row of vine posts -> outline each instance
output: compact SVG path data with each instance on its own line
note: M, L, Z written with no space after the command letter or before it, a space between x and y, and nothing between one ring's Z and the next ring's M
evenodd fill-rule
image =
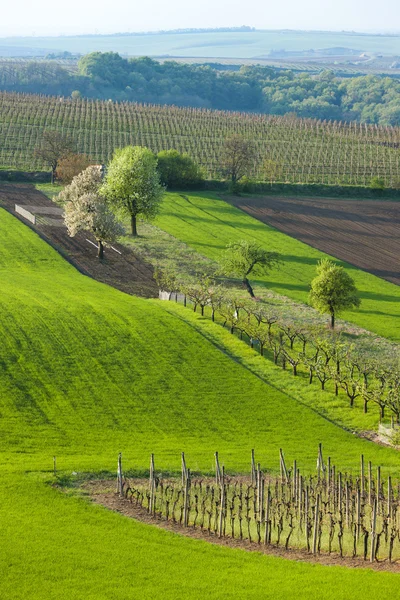
M383 479L380 467L374 469L371 463L365 464L364 457L360 457L360 472L356 475L340 472L328 458L325 463L320 443L317 458L316 475L302 475L296 460L288 469L283 451L279 451L280 476L276 477L263 472L252 449L249 476L229 477L220 463L218 452L215 453L215 477L194 477L186 464L185 453L181 454L181 478L166 477L156 471L154 455L150 457L149 482L138 481L124 476L122 466L122 455L118 456L117 492L122 499L144 509L155 518L179 524L183 528L198 529L212 536L242 540L260 545L299 549L313 555L334 553L342 557L360 558L371 562L385 560L391 563L400 559L400 481L393 482L391 476Z

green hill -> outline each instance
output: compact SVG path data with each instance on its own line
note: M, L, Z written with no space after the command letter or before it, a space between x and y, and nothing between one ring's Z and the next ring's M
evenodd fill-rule
M181 450L185 450L190 468L210 472L213 452L218 449L228 470L248 471L249 451L254 446L264 467L277 468L277 448L282 445L289 461L296 457L304 470L314 470L317 444L320 440L337 465L356 471L360 454L398 475L398 453L359 439L316 414L290 396L261 381L200 334L187 318L166 309L169 304L130 297L81 275L29 229L0 208L0 232L3 250L0 254L0 328L2 343L0 347L0 516L1 522L0 567L2 574L0 596L6 598L97 598L203 597L206 592L210 598L263 597L286 598L295 592L297 598L334 598L362 598L365 581L376 598L387 596L398 582L394 575L289 563L282 560L215 547L138 524L46 485L51 478L52 457L56 455L61 473L114 469L117 453L122 449L126 467L142 471L148 467L149 452L155 452L158 468L178 470Z

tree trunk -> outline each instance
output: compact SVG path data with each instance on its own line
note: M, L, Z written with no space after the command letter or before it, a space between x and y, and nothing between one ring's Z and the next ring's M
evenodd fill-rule
M55 181L55 177L56 167L52 167L51 172L51 184L54 184Z
M132 236L137 237L137 224L136 215L131 214L131 230Z
M334 329L335 323L335 315L333 311L331 314L331 329Z
M104 257L104 249L103 242L100 240L98 240L98 255L97 255L99 259L103 259Z
M243 282L243 283L245 286L251 297L254 298L255 296L253 290L247 277L244 277Z

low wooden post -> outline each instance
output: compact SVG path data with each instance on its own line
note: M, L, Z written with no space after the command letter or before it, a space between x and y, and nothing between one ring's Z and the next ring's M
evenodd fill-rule
M289 482L289 478L288 473L286 466L282 449L279 450L280 456L281 474L282 480L283 482L283 476L285 479L287 484Z
M360 534L361 526L361 491L359 487L357 487L357 504L356 508L357 512L357 519L356 528L357 526L356 533L356 542L358 542Z
M317 553L318 530L319 526L319 518L320 498L320 494L318 494L316 500L315 510L314 521L313 542L312 551L314 555Z
M371 541L370 562L374 562L375 560L376 544L376 526L377 516L378 508L377 510L378 500L376 496L374 500L373 511L372 522Z
M185 486L185 484L187 477L187 470L184 452L182 452L181 455L181 460L182 478L182 486Z
M220 505L219 528L219 537L220 539L223 535L224 526L225 510L225 492L226 494L225 485L225 478L224 465L222 468L221 484Z
M253 486L256 480L256 473L255 456L255 452L253 448L251 451L251 482Z
M57 471L56 456L53 456L53 471L55 477L57 475Z
M391 519L392 513L392 491L391 476L388 476L387 498L387 517Z
M189 515L188 513L189 501L190 477L190 471L188 468L186 472L186 477L184 495L184 517L183 521L184 523L184 527L188 527Z
M368 488L369 486L368 493L368 502L371 507L372 503L372 464L370 460L368 463Z
M219 456L218 452L215 452L215 462L216 480L216 485L220 485L221 479L221 470L219 462Z
M360 477L361 479L361 493L362 497L364 497L365 489L364 467L364 455L361 455Z
M269 542L269 525L270 513L271 495L269 487L268 488L266 501L265 516L265 526L264 543L266 546Z
M149 477L150 481L150 492L149 513L152 515L155 509L155 477L154 454L151 454L150 461L150 469L149 473L150 473Z
M122 464L122 453L120 452L118 456L117 477L117 494L118 492L121 498L123 495L123 485Z

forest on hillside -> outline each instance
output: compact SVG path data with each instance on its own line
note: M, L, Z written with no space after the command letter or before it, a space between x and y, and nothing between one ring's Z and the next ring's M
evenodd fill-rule
M289 113L302 117L398 126L400 122L400 81L394 78L369 75L349 78L338 78L330 70L314 75L258 66L243 66L235 70L219 64L205 65L185 64L170 60L159 62L147 57L126 59L113 52L96 52L82 56L77 64L65 65L54 61L0 62L0 89L4 90L48 95L80 97L206 108L239 111L257 112L281 115Z

